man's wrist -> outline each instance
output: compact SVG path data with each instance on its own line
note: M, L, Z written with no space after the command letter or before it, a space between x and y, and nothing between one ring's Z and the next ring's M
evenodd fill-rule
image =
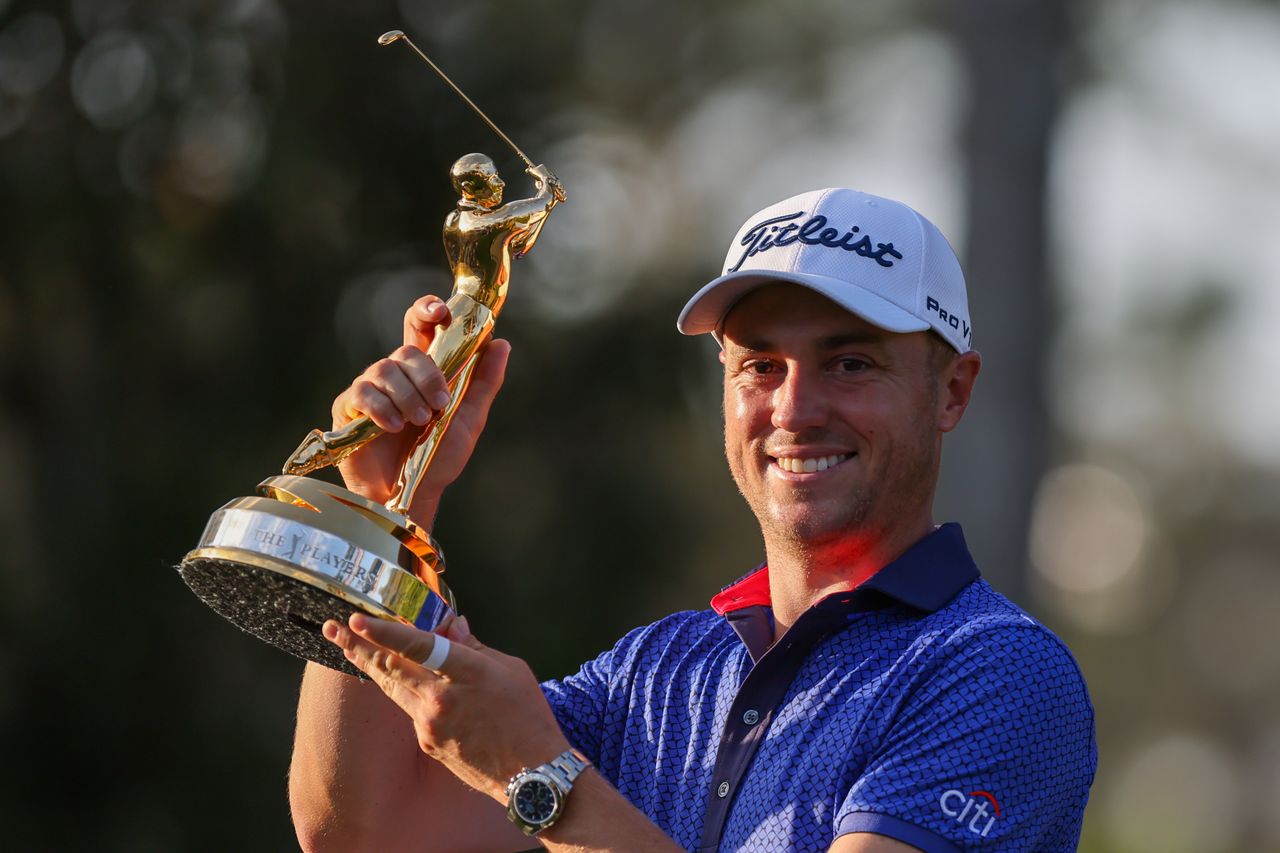
M409 519L417 526L428 533L432 530L439 506L440 496L432 498L423 497L424 489L420 488L408 513ZM395 489L377 488L366 482L348 479L344 474L343 486L349 491L374 503L388 504L396 494Z
M582 773L592 767L591 762L578 750L570 747L549 761L532 768L526 767L512 777L505 790L507 804L508 818L527 835L537 835L555 825L564 814L575 783Z
M438 501L424 501L416 500L409 513L410 520L425 532L430 533L433 528L439 505Z

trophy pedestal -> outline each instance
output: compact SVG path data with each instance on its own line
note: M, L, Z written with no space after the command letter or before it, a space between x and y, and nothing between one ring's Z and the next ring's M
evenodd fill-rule
M186 555L177 571L199 599L243 630L291 654L349 674L361 675L319 631L324 620L344 621L355 610L432 630L456 607L451 593L439 576L443 566L438 545L409 519L340 487L304 477L278 475L259 484L257 496L234 499L213 514L196 548Z

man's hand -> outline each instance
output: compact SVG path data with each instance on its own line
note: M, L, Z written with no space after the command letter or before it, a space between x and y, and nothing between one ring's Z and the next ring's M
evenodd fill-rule
M544 163L526 170L535 180L539 187L546 186L551 190L557 202L563 203L567 199L563 186L556 177Z
M449 325L451 317L445 302L433 294L417 300L405 313L403 346L371 365L334 399L332 411L335 430L364 413L386 432L338 466L348 489L380 503L391 498L400 470L424 426L449 403L449 391L444 376L426 353L437 328ZM510 346L505 340L493 340L486 345L470 381L469 391L459 407L419 488L409 515L429 530L441 493L463 470L483 429L491 404L503 382Z
M425 669L419 662L429 657L439 637L412 627L355 613L345 626L331 619L323 625L323 636L344 650L345 657L364 672L411 719L420 750L440 762L467 785L505 804L507 783L518 771L550 760L569 747L527 663L483 646L468 630L464 618L443 627L452 641L446 661L437 672Z

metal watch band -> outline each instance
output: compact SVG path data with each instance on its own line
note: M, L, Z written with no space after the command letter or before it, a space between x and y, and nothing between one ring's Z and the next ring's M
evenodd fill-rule
M568 796L576 779L582 771L591 766L590 761L581 753L571 748L550 761L535 768L523 770L512 779L507 788L508 804L508 818L527 835L535 835L556 823L562 814ZM521 786L529 776L540 776L556 790L557 804L552 814L545 820L533 823L520 816L516 806L516 797Z
M543 766L543 771L557 778L567 790L581 773L581 772L591 766L591 762L580 752L574 748L570 748Z

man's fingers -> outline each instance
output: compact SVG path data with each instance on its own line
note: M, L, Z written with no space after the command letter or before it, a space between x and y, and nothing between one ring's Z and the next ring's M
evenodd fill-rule
M425 402L398 365L389 359L383 359L371 367L351 385L344 404L348 413L355 411L369 416L379 427L388 432L399 432L408 422L425 423L429 413Z
M451 398L447 383L444 376L429 356L416 346L406 345L393 352L390 358L397 363L416 391L420 399L425 402L431 411L438 412L442 411L449 405ZM424 417L421 421L411 418L415 424L423 425L429 417L429 413L418 413Z
M358 636L418 663L430 655L434 645L434 636L407 625L389 620L372 618L360 613L353 613L348 621L349 628Z
M367 675L393 701L408 713L412 713L413 706L420 700L422 688L438 677L391 650L360 636L345 625L334 620L328 620L322 627L323 636L342 649L347 660Z
M445 636L455 643L462 643L473 649L481 649L482 645L476 637L471 634L467 618L463 616L452 617L447 625L443 623L437 630L438 633L442 627Z
M445 378L428 356L416 347L407 345L369 366L334 403L335 423L348 420L357 413L368 415L379 427L389 432L399 432L408 422L423 427L436 412L445 409L451 400Z
M363 376L356 380L344 395L335 404L335 410L341 412L342 418L335 417L335 422L348 421L361 414L369 416L381 429L387 432L396 433L405 427L405 421L394 401L373 381Z
M437 648L440 637L405 624L382 619L371 618L361 613L354 613L348 623L352 632L367 641L397 654L419 665L430 658ZM443 663L433 669L436 673L452 680L464 675L476 664L472 657L477 652L463 643L450 643L447 656Z
M406 311L403 329L403 341L405 345L416 346L425 351L432 340L436 327L447 326L452 319L446 304L439 296L428 295L419 299Z
M494 338L487 344L472 379L472 385L480 383L482 391L489 397L495 396L497 389L503 381L511 350L511 345L509 341L499 338Z
M473 374L465 397L454 417L453 427L461 427L472 436L478 436L483 429L493 402L504 380L511 350L510 343L503 339L493 339L486 346Z

